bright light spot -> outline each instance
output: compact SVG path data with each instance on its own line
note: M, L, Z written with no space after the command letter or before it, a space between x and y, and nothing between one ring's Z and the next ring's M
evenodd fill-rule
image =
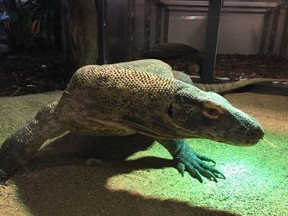
M206 19L206 17L204 16L181 16L180 19L191 20L197 20L202 19Z
M239 174L244 175L246 175L252 172L251 167L249 164L238 163L230 162L226 164L225 164L222 169L225 170L225 175L233 176L238 175L239 177Z

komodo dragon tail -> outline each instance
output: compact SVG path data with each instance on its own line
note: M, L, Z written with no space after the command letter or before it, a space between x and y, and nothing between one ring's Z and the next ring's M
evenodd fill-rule
M262 78L254 78L252 79L243 80L227 83L214 84L210 84L194 83L194 85L195 85L199 88L205 91L212 91L218 93L224 93L228 92L250 85L258 83L267 82L287 82L288 80L280 79Z
M193 82L191 77L183 72L174 70L172 70L173 77L186 83L196 86L202 90L207 91L212 91L221 94L228 92L250 85L258 83L267 82L288 82L288 79L283 79L263 78L256 78L231 82L227 83L208 84L196 83Z

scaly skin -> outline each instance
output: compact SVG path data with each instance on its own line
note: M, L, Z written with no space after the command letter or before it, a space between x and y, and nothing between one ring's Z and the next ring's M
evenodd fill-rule
M207 165L204 161L213 161L192 151L183 139L188 138L205 138L236 145L252 145L257 143L264 135L263 129L256 120L234 107L225 99L216 93L203 91L193 85L175 79L170 66L158 60L141 60L131 62L100 66L93 65L82 67L75 73L59 101L49 105L39 111L35 118L31 120L7 139L0 148L0 177L4 181L20 167L26 164L33 156L47 139L56 137L66 132L81 134L88 134L97 136L141 134L152 137L164 146L170 153L177 163L176 167L182 175L187 171L202 183L202 176L217 182L217 178L225 178L216 168Z

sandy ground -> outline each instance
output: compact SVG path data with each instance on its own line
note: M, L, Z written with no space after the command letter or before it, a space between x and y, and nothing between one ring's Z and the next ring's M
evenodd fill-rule
M102 138L80 137L68 135L53 141L44 147L28 165L18 171L9 181L7 186L0 186L0 215L35 215L39 216L108 215L208 215L288 215L288 175L287 157L288 153L288 96L270 95L255 93L234 93L226 96L234 105L258 119L267 131L266 139L278 146L272 147L263 141L252 147L236 147L205 140L188 140L191 147L198 152L208 155L217 161L217 168L225 174L227 180L221 180L217 183L206 180L201 184L187 174L182 178L173 167L170 156L164 148L151 140L141 136L136 136L120 138ZM60 91L47 94L30 95L18 97L0 97L0 115L1 119L0 130L0 144L4 141L14 130L34 115L40 107L60 97Z

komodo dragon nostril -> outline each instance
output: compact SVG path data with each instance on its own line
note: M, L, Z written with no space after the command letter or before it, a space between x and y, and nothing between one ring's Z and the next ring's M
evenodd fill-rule
M264 131L261 127L257 127L255 130L256 134L258 134L260 138L263 138L264 136Z

